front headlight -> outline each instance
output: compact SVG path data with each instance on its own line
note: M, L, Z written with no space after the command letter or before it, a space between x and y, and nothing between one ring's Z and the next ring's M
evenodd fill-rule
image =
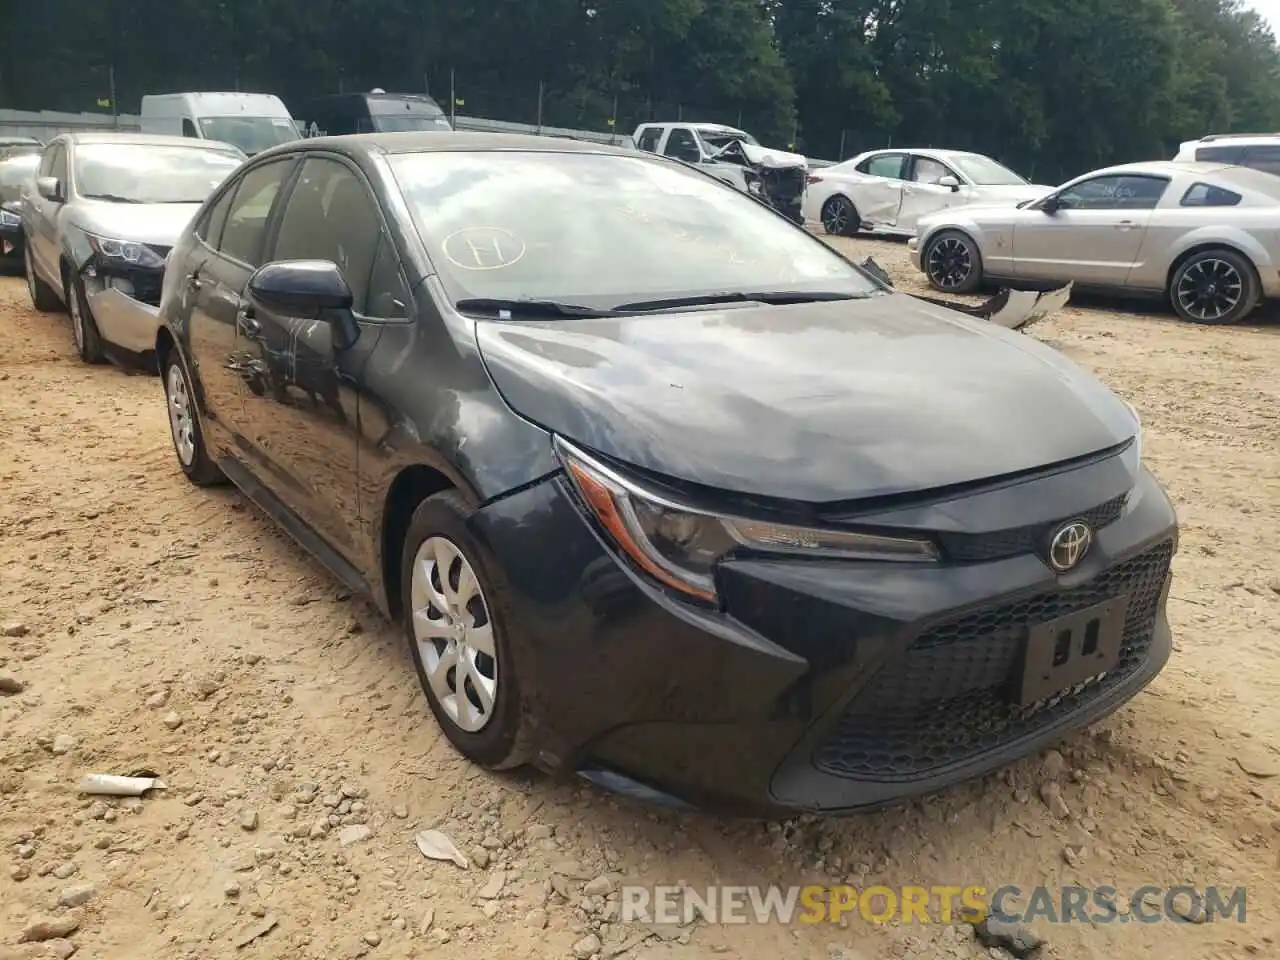
M557 436L556 451L582 501L620 549L640 568L667 586L707 602L715 603L714 565L733 551L851 560L935 562L939 555L932 541L868 533L809 528L714 514L671 501L642 487Z
M147 245L140 243L108 238L87 234L89 244L97 255L107 261L139 267L164 268L164 259Z

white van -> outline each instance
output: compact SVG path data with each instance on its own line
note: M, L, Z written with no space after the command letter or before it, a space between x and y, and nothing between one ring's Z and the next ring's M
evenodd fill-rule
M1174 160L1187 161L1217 162L1248 167L1280 175L1280 133L1261 134L1227 134L1211 135L1195 140L1183 142Z
M277 144L301 138L296 123L281 99L271 94L228 92L191 92L143 96L141 103L141 132L174 135L228 142L238 147L250 156Z

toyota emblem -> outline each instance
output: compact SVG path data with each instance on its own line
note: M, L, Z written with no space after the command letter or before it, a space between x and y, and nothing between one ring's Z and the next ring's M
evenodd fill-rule
M1084 558L1092 544L1093 532L1087 524L1081 521L1071 521L1061 526L1053 535L1050 541L1048 552L1048 562L1055 571L1062 573L1074 569Z

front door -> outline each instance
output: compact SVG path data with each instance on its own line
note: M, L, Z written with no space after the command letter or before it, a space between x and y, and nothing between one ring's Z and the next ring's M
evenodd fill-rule
M246 302L239 323L237 353L261 376L243 382L244 438L252 448L255 461L272 474L271 486L288 508L350 561L355 559L358 525L358 389L361 370L381 329L362 323L356 346L343 350L335 348L331 326L318 317L291 315ZM325 260L338 264L354 296L353 311L359 318L369 311L369 292L382 230L380 214L371 191L358 171L338 158L312 156L305 159L282 208L270 260Z
M1066 280L1103 287L1125 287L1129 273L1140 251L1152 213L1169 184L1167 177L1114 174L1094 177L1074 183L1056 194L1059 206L1052 214L1038 205L1016 212L1013 239L1016 277L1035 280L1057 281Z
M32 258L38 272L61 293L58 265L60 254L57 223L63 204L45 198L33 187L28 198L33 214L31 218L32 234L29 239ZM68 187L68 164L65 144L61 141L56 141L45 150L38 172L38 177L52 177L59 181L65 198Z
M249 453L240 435L244 413L242 395L247 370L242 356L238 356L236 330L249 277L260 263L274 204L297 160L284 158L253 167L232 183L206 212L196 230L204 243L187 262L187 274L179 280L179 294L183 299L180 311L187 317L190 359L199 370L204 415L221 435L220 441L233 443L242 459Z
M920 218L961 203L962 189L942 185L938 182L946 177L954 177L959 184L960 180L957 174L940 161L927 157L912 155L910 174L902 187L902 197L894 226L898 229L915 232Z

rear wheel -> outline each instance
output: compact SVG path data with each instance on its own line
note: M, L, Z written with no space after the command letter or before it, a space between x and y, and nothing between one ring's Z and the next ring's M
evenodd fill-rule
M1242 320L1256 308L1261 296L1259 279L1249 260L1231 249L1217 249L1197 252L1178 267L1170 283L1170 300L1180 318L1194 323L1220 325L1236 323Z
M961 231L947 230L936 235L929 240L923 252L922 260L926 276L931 285L942 292L963 294L976 291L982 283L982 268L981 257L975 242Z
M224 482L224 475L208 453L199 420L195 398L186 369L177 347L169 350L164 358L162 370L168 416L174 448L183 472L192 483L198 486L210 486Z
M40 312L55 312L61 309L62 305L54 289L47 284L36 274L29 243L24 246L24 262L28 291L33 307Z
M828 235L848 237L856 234L860 226L859 216L852 202L847 198L841 195L830 197L821 209L821 220L825 231Z
M84 362L91 364L99 364L105 361L104 344L88 303L82 280L77 279L69 284L66 293L68 310L72 325L74 339L78 354Z

